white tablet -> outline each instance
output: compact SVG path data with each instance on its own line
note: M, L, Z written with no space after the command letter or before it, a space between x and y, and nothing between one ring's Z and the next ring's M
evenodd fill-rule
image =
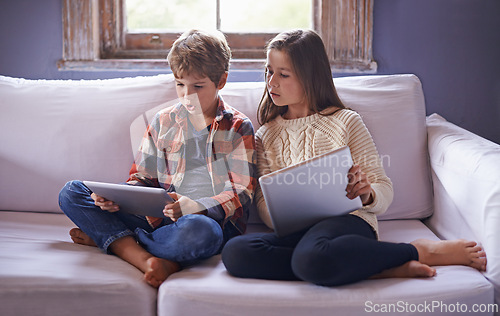
M348 182L347 174L353 164L349 147L343 147L302 162L279 170L263 176L258 179L276 234L281 237L307 228L328 217L347 214L362 207L362 203L359 197L352 200L346 197L346 189Z
M163 188L158 188L137 186L122 184L115 184L90 181L82 181L92 192L108 200L112 201L120 207L120 210L125 212L139 215L159 217L165 217L163 213L164 206L169 202L174 201Z

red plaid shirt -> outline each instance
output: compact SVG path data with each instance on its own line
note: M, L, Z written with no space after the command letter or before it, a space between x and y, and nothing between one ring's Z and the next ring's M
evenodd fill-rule
M253 127L251 121L243 114L228 105L219 96L219 102L215 118L211 125L207 141L206 151L207 168L211 179L214 195L196 201L204 206L208 215L223 212L222 226L230 223L241 233L245 232L248 213L251 205L256 184L255 159L255 143ZM155 115L146 131L130 172L128 184L161 187L168 192L175 192L175 188L182 184L186 166L185 152L188 112L180 103L176 105L162 110ZM161 218L147 217L149 222L155 229L161 222Z

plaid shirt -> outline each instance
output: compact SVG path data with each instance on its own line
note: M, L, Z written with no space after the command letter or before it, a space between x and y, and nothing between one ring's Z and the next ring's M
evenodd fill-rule
M207 211L207 215L217 220L219 216L222 227L230 222L241 234L245 231L249 210L251 205L256 184L255 153L255 143L253 127L251 121L244 115L228 105L220 97L215 118L210 127L206 148L207 169L211 179L214 195L196 201L204 206ZM175 192L175 188L181 185L184 177L186 164L185 154L188 112L180 103L160 111L155 115L146 131L130 172L128 184L161 187L168 192ZM161 224L162 218L146 217L154 229Z

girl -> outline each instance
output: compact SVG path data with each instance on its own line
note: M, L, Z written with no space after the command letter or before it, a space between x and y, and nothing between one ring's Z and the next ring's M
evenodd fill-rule
M379 241L376 215L385 212L393 198L392 184L381 165L375 145L360 116L355 112L344 107L335 90L326 52L321 38L313 31L294 30L277 35L267 46L266 90L258 110L259 120L263 125L256 133L257 160L259 176L269 173L345 145L350 147L355 165L350 169L346 195L352 199L360 197L364 207L347 215L334 217L322 221L304 231L280 238L273 233L250 234L237 237L227 243L222 254L222 259L229 273L238 277L280 280L302 280L321 285L332 286L351 283L369 278L398 277L433 277L436 272L432 265L463 264L484 271L486 263L485 253L476 243L463 240L443 241L417 240L409 244L398 244ZM255 195L260 217L272 229L272 224L262 194L259 189Z

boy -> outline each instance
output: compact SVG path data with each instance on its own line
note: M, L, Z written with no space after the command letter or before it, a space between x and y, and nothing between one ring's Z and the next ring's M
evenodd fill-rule
M224 103L218 92L226 84L231 53L224 36L219 32L214 33L192 30L180 36L173 45L168 57L169 64L176 79L176 89L180 103L157 113L148 127L130 172L127 184L164 188L175 201L164 206L164 218L142 217L119 212L119 206L93 193L80 181L69 181L60 192L60 205L65 214L79 227L69 231L74 243L97 246L106 252L114 254L133 265L143 272L145 281L153 287L158 287L170 275L185 266L217 254L229 239L244 232L256 182L255 173L255 148L253 128L249 118Z

